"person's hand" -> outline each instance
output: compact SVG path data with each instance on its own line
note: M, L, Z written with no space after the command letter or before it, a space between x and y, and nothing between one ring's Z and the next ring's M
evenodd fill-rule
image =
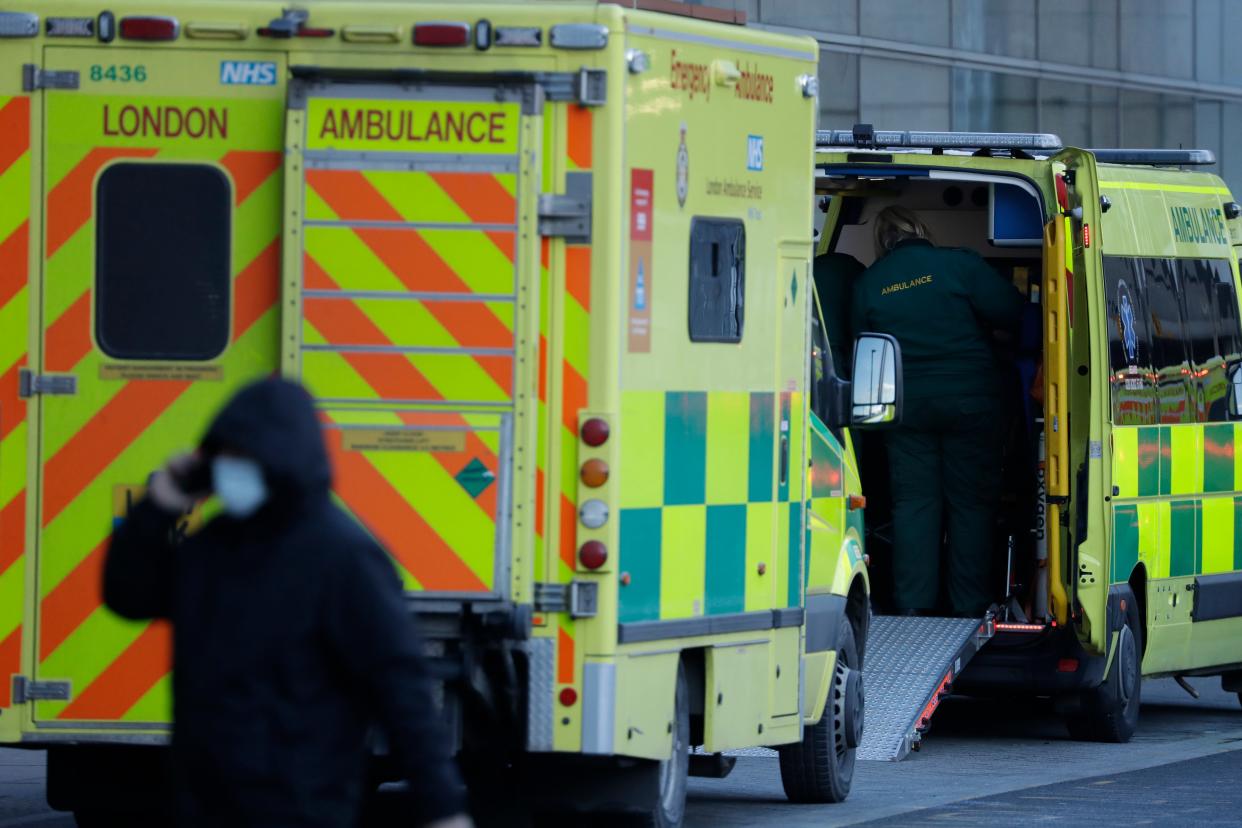
M187 453L171 458L164 468L153 474L148 484L148 495L155 504L166 511L177 513L189 512L198 500L206 496L208 492L185 492L176 481L188 479L202 460L196 453Z
M440 820L428 824L423 828L474 828L474 824L469 816L462 814L456 816Z

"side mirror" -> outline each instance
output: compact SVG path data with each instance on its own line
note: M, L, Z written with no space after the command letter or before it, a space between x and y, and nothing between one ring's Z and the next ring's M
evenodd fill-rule
M900 346L894 336L878 333L862 333L855 342L852 381L852 402L851 423L853 427L878 427L899 422L901 417L902 399L902 372Z
M1229 413L1232 418L1242 418L1242 364L1236 363L1228 368L1229 404Z

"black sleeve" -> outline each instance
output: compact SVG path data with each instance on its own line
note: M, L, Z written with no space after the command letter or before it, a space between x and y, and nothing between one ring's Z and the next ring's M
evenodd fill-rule
M976 254L967 253L968 268L967 273L970 300L977 316L984 322L994 328L1008 330L1016 329L1019 323L1024 302L1021 294L1016 287Z
M409 787L417 825L466 813L465 791L450 754L449 738L433 702L415 623L402 600L400 584L390 560L382 550L369 542L343 553L328 596L327 629L335 653L357 687L361 687L387 737L393 755Z
M173 543L172 531L179 516L165 511L147 499L142 499L114 531L105 558L103 577L103 594L106 605L117 614L130 619L140 620L171 617L173 609L176 566L176 555Z

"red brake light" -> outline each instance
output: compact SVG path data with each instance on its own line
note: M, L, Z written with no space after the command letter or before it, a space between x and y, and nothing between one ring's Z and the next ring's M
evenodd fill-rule
M414 45L434 47L459 46L466 46L469 39L470 27L467 23L459 22L435 22L415 24L413 38Z
M129 16L121 19L119 25L120 38L130 40L163 41L171 41L177 39L180 31L180 25L177 19L169 17L145 16Z
M581 436L583 440L588 446L595 447L603 445L608 439L610 432L610 428L607 422L598 418L592 418L582 425L581 430Z
M1089 224L1084 224L1082 231L1083 244L1084 248L1089 248L1091 244L1091 233Z
M1077 672L1079 665L1079 661L1074 658L1060 658L1057 667L1058 672L1067 673Z
M574 705L578 699L577 691L571 687L564 687L559 694L559 700L562 705L566 707L570 707Z
M602 542L593 540L583 544L579 551L579 559L582 565L587 569L596 570L602 567L607 561L608 555L606 546Z
M1054 177L1057 200L1059 206L1062 211L1068 211L1069 207L1068 196L1068 188L1065 179L1063 175L1057 174Z

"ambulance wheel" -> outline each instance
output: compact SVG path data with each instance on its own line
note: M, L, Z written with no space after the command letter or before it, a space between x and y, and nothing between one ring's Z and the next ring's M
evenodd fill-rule
M1066 724L1071 737L1077 740L1118 743L1128 742L1137 728L1141 697L1142 630L1137 613L1136 602L1130 599L1124 624L1119 632L1117 648L1108 674L1100 685L1083 693L1081 711L1067 717Z
M676 679L674 713L674 721L670 723L672 739L670 759L658 762L657 784L652 798L648 793L643 812L635 815L635 819L626 823L644 828L679 828L684 820L688 784L690 728L689 688L684 665L679 665Z
M798 803L838 803L845 800L850 791L856 758L856 749L862 737L864 701L860 656L852 626L848 622L842 624L838 635L837 658L828 699L819 723L804 729L803 741L778 748L782 783L788 800Z

